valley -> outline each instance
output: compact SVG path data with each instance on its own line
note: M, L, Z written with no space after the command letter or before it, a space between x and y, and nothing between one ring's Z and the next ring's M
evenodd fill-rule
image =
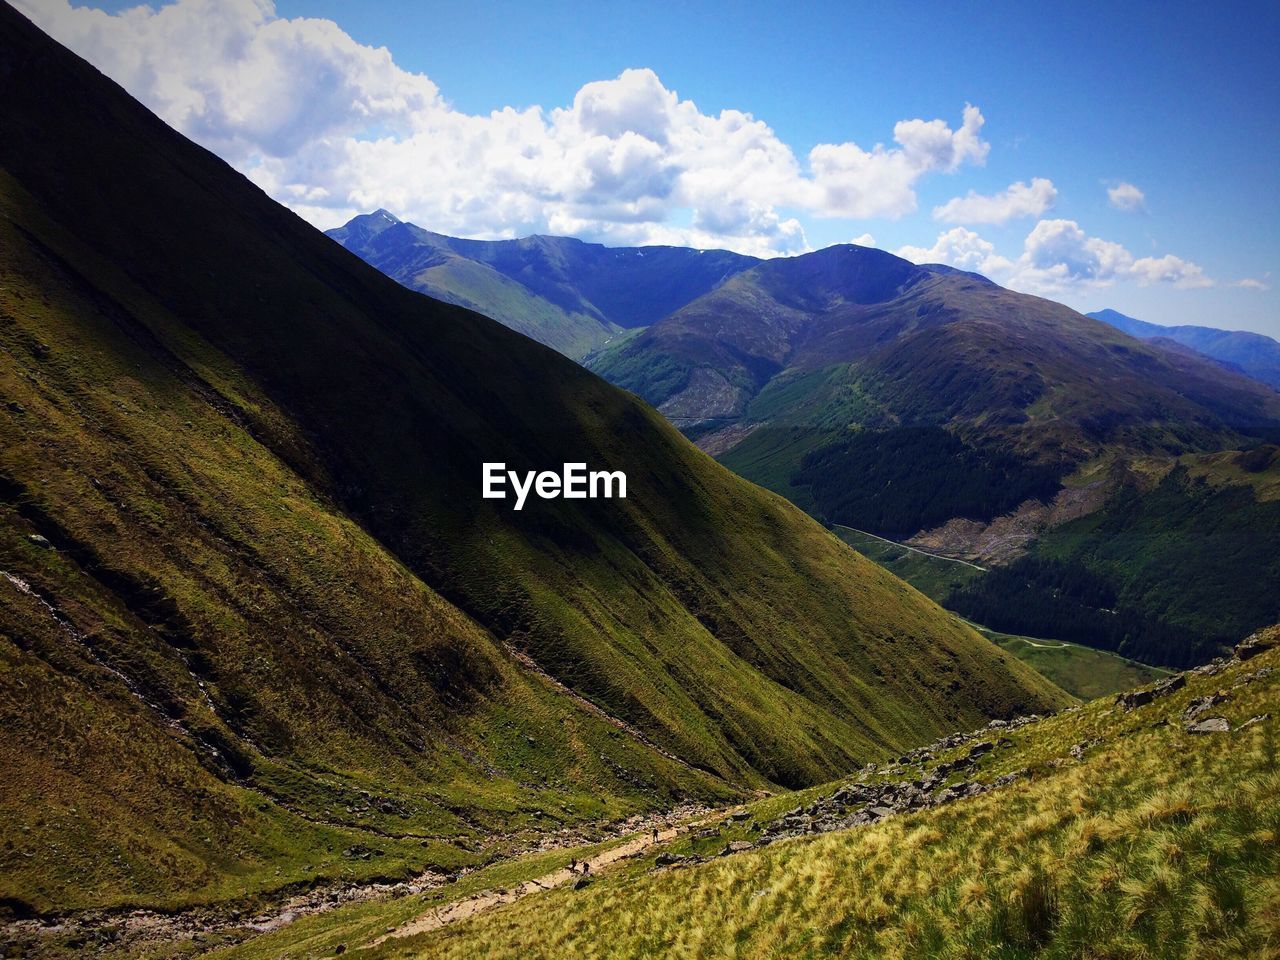
M433 11L432 37L465 74L522 86L520 104L465 113L436 82L368 39L424 23L410 4L357 40L331 20L261 3L107 7L0 2L0 960L635 958L1260 958L1280 955L1280 406L1273 341L1259 335L1089 313L1019 290L1104 289L1125 306L1155 283L1235 303L1269 291L1267 272L1131 252L1066 220L1081 194L1039 177L998 194L930 198L949 174L972 173L1010 133L966 100L961 121L901 119L888 140L816 144L803 157L730 99L709 113L639 66L540 105L557 71L525 69L490 33L534 44L524 9ZM1001 277L936 263L922 246L882 250L854 223L915 218L941 229L935 255ZM1145 194L1089 174L1094 203L1141 233ZM1009 258L965 226L1045 215ZM457 41L475 15L487 21L483 50ZM574 43L595 36L575 10Z

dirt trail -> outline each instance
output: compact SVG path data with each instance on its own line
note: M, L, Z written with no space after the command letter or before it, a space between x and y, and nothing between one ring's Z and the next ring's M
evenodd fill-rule
M531 894L561 886L583 876L584 873L561 869L532 880L526 881L513 888L484 891L467 899L439 906L373 941L367 946L375 946L391 939L406 937L430 931L520 899ZM631 857L654 845L651 834L646 834L604 851L589 860L589 875L594 876L602 869L620 860ZM658 831L658 844L672 840L679 836L681 827Z

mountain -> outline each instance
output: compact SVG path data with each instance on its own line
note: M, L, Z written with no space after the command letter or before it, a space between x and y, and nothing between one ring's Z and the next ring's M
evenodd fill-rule
M990 519L1009 508L1009 490L1050 491L1057 486L1044 470L1064 474L1107 451L1178 452L1227 448L1280 425L1280 396L1208 360L1147 346L1057 303L1003 289L980 276L934 265L917 266L883 251L842 245L803 256L767 261L745 271L627 341L592 357L592 368L645 398L735 469L837 520L839 507L809 482L793 483L806 458L823 449L824 463L809 462L835 497L864 478L868 495L881 496L880 476L919 455L936 455L943 429L964 446L953 457L966 481L947 478L902 500L906 515L925 498L945 500L967 487L989 491L990 502L955 504L967 518ZM896 534L917 517L884 515L885 530Z
M1059 304L1006 290L979 276L936 265L917 266L882 251L840 245L811 254L760 263L591 362L594 370L643 396L721 452L739 445L748 434L779 427L890 429L905 426L943 426L967 441L994 443L1036 463L1078 463L1114 447L1146 451L1220 448L1255 430L1280 424L1280 396L1206 361L1150 348Z
M725 251L670 247L612 248L564 237L534 236L519 240L485 241L458 239L431 232L399 220L383 209L357 217L327 234L377 268L412 289L478 311L577 360L601 348L628 330L656 322L759 260Z
M1106 309L1085 315L1109 324L1137 338L1145 340L1157 339L1171 341L1232 366L1258 381L1280 390L1280 342L1264 335L1241 331L1228 331L1214 328L1188 325L1170 327L1135 319L1110 309Z
M644 404L556 353L477 314L404 289L278 205L221 160L183 138L89 66L0 5L0 588L0 906L10 917L139 904L162 908L260 898L273 891L457 871L568 825L779 785L815 784L958 727L1064 704L1063 694L784 502L718 466ZM626 499L532 500L521 510L480 496L481 463L499 461L522 471L579 462L627 474Z
M648 399L722 463L793 500L818 518L987 565L1021 564L966 586L946 604L991 628L1089 643L1155 664L1179 666L1202 662L1235 637L1280 617L1272 592L1254 587L1280 572L1280 527L1268 480L1278 469L1260 450L1257 470L1215 471L1225 483L1206 483L1194 458L1247 449L1279 435L1280 394L1193 350L1145 343L1057 303L1003 289L983 277L935 265L915 265L881 251L844 246L756 265L628 340L589 359L592 369ZM1056 541L1046 532L1066 523Z

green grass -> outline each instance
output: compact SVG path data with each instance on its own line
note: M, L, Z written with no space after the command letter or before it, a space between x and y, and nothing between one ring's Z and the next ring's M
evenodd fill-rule
M1132 661L1110 652L1059 641L1033 638L1009 634L974 625L978 631L1062 688L1077 697L1087 700L1143 685L1168 674L1168 670Z
M1280 949L1280 785L1274 718L1231 734L1199 737L1184 732L1181 714L1191 699L1224 688L1231 698L1216 710L1234 726L1275 708L1280 696L1280 670L1243 684L1244 675L1280 663L1274 652L1216 677L1192 677L1185 690L1128 713L1117 713L1108 699L1002 735L1010 744L983 757L975 776L983 781L1026 766L1032 775L984 795L846 831L789 841L689 868L653 871L648 860L608 874L586 890L542 893L449 927L375 949L370 958L552 957L806 957L890 958L1267 957ZM1077 760L1070 747L1098 738Z

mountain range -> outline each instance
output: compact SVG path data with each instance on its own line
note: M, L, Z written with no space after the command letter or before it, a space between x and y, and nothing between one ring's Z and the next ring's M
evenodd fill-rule
M479 314L406 290L277 204L219 158L184 139L98 72L0 5L0 510L0 823L0 903L10 916L142 905L168 910L338 881L352 882L474 867L513 845L580 822L818 782L964 726L1064 705L1066 695L913 589L857 554L795 507L715 463L644 403L555 352ZM522 471L578 462L627 474L626 500L531 500L521 512L480 496L481 463L500 461ZM593 308L619 324L647 319L616 283L591 288ZM687 281L718 283L733 257ZM536 255L542 244L514 244L512 256Z
M1280 342L1265 335L1243 331L1231 331L1195 325L1165 326L1136 319L1109 308L1086 315L1107 323L1139 339L1177 344L1218 360L1261 382L1280 390Z
M472 298L468 303L548 343L559 335L527 301L553 291L560 304L608 303L597 291L631 288L632 312L598 311L613 321L581 359L591 369L647 400L700 446L742 475L789 498L819 519L1004 570L940 599L968 616L1012 632L1064 637L1163 665L1199 663L1236 637L1280 617L1276 601L1250 586L1280 570L1274 461L1266 444L1280 437L1280 394L1256 379L1265 364L1265 343L1222 333L1218 357L1168 337L1144 340L1054 302L1004 289L979 275L940 265L917 265L882 251L848 244L768 262L739 258L695 276L689 266L726 255L668 248L614 250L562 238L536 237L521 241L460 241L429 233L378 211L329 234L409 286L434 275L422 266L444 255L454 273L484 271L518 287L524 300ZM682 280L646 294L640 264L661 261ZM1208 336L1193 342L1210 351Z
M515 240L487 241L456 239L403 222L384 210L356 217L327 235L409 288L478 311L577 360L634 330L655 322L756 263L756 259L725 251L655 246L640 248L611 248L566 237L536 236Z

